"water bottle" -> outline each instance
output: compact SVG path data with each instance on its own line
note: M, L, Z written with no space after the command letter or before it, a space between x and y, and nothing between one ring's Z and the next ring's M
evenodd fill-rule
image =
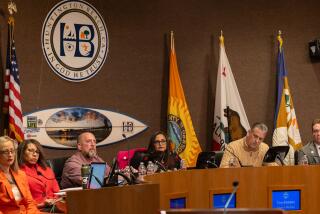
M187 165L185 160L183 159L181 159L180 162L180 169L184 170L187 169Z
M152 161L148 161L147 170L147 175L149 175L154 174L155 170L154 172L154 165Z
M229 160L229 164L228 162L230 168L232 168L236 167L236 159L233 157L232 156Z
M82 185L83 189L87 189L89 184L89 177L91 168L89 164L83 164L81 168L81 169Z
M129 179L131 175L131 171L129 166L126 166L123 170L123 174L127 176Z
M145 174L146 176L146 172L147 170L143 162L140 162L140 164L138 168L139 179L140 178L141 180Z
M303 156L299 162L299 165L308 165L308 160L307 155L303 155Z

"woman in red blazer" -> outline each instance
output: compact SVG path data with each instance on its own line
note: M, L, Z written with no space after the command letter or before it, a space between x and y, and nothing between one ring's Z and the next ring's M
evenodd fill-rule
M0 214L36 214L40 213L34 201L30 192L28 184L25 173L18 169L16 154L16 149L14 140L6 136L2 136L0 139Z
M39 208L44 211L48 211L54 202L56 198L55 193L60 191L60 189L52 169L48 167L45 159L43 153L42 148L39 142L35 140L25 140L24 142L19 144L18 151L18 161L21 169L26 173L31 193Z

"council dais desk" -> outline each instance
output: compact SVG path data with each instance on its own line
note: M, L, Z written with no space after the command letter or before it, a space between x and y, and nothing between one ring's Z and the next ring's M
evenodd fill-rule
M211 198L213 194L227 193L232 191L232 184L235 180L239 181L239 187L237 192L236 203L238 208L272 208L271 196L272 190L300 190L301 196L301 211L291 211L288 213L302 213L315 214L320 213L320 166L284 166L282 167L271 166L267 167L249 167L241 168L221 169L187 170L156 174L151 176L147 176L146 180L160 184L160 209L168 209L170 199L175 198L186 198L186 208L212 208Z
M156 213L159 209L159 184L141 184L139 185L126 186L116 187L110 187L93 190L87 190L73 191L67 192L67 213L70 214L137 214L151 214Z
M286 166L282 167L268 167L221 169L186 170L156 174L146 177L146 180L152 182L149 184L144 184L129 186L104 188L96 190L88 190L69 192L67 194L67 206L69 214L93 214L107 213L122 214L126 213L139 214L149 214L156 213L161 209L169 209L169 203L171 198L186 198L186 208L199 209L212 208L212 203L211 199L213 194L228 193L232 192L232 184L235 180L239 181L239 187L237 192L236 201L237 208L271 208L271 192L274 190L300 190L301 196L301 210L289 213L295 213L316 214L320 213L320 166Z

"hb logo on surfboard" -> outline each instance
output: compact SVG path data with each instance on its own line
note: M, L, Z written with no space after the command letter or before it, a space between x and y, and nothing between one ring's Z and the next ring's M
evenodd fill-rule
M87 2L80 0L76 1L63 1L54 6L48 14L43 25L42 34L42 46L45 57L52 70L58 75L64 79L77 82L86 80L94 76L101 68L106 60L108 49L108 35L105 23L101 16L95 8Z

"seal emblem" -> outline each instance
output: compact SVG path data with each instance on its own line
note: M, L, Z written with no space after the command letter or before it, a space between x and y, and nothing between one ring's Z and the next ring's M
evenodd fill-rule
M53 71L62 78L69 81L77 82L84 81L93 77L102 67L106 59L108 51L108 35L105 23L98 11L93 6L86 2L81 0L72 0L70 1L63 1L55 5L48 14L44 22L42 30L42 47L46 60Z
M178 117L172 114L169 114L168 117L168 128L169 136L171 136L175 148L174 149L177 153L178 154L182 153L185 150L186 146L186 131L183 123L181 119Z

